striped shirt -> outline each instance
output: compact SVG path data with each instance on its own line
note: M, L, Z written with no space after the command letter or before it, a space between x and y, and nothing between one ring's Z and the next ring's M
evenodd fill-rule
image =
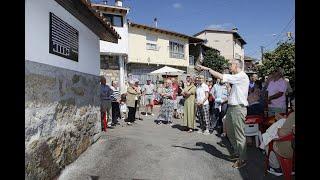
M112 101L116 101L120 100L120 95L119 88L114 88L116 87L111 86L111 88L113 91L112 96L111 94Z

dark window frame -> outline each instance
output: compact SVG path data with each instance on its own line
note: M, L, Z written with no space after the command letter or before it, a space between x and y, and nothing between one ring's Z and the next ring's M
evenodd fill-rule
M185 45L174 41L169 41L169 48L170 58L183 59L185 59ZM179 51L183 50L182 51L182 52ZM174 48L176 47L177 49Z
M119 15L104 13L103 12L103 16L107 18L111 22L112 26L119 27L123 27L124 26L123 17L124 16ZM115 25L114 18L115 17L119 17L121 20L121 25L119 26L120 25Z

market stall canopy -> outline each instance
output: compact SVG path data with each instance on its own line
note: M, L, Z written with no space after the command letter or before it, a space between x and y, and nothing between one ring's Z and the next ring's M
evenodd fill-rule
M150 74L156 75L156 74L171 75L176 75L185 73L185 71L174 68L167 66L165 66L157 70L150 72Z

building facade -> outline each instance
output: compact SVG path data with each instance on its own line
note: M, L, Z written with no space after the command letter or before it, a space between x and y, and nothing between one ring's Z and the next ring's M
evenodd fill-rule
M155 77L149 77L147 74L166 65L172 67L186 71L188 66L190 65L189 50L189 43L201 43L204 41L202 39L191 37L183 34L170 31L158 28L135 23L129 23L129 54L128 58L127 71L141 81L145 82L146 78L148 77L155 81ZM193 57L191 60L193 61Z
M106 41L100 40L100 59L101 65L100 70L101 68L100 75L106 76L107 83L111 83L111 81L117 80L119 83L121 92L124 93L125 80L126 74L125 64L127 63L128 51L128 32L127 15L129 12L129 8L122 7L122 0L116 0L114 4L92 4L93 9L98 11L103 19L104 18L111 23L115 30L119 33L121 37L116 44Z
M256 65L257 60L248 56L245 56L244 61L244 68L245 72L249 75L252 74L257 73L256 68L257 68Z
M116 43L120 37L110 24L99 17L99 15L92 11L90 5L87 1L77 0L72 1L62 0L26 0L25 5L25 117L25 178L30 179L52 179L59 174L60 170L72 162L95 141L101 131L100 114L100 86L99 82L100 64L99 39Z
M228 30L220 30L206 29L196 34L193 36L204 39L206 41L205 44L206 45L212 48L219 50L221 55L230 60L234 58L244 60L244 46L246 43L242 37L240 36L236 30L226 31Z

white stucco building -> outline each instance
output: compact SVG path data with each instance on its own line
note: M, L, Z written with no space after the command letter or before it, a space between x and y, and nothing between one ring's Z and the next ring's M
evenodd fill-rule
M101 131L100 92L100 48L99 39L113 43L117 43L120 37L111 24L101 18L92 8L88 1L82 0L25 0L25 7L25 178L30 179L54 179L64 167L76 159L94 142Z
M129 12L129 8L123 7L121 0L115 0L114 5L112 1L107 3L101 4L92 4L93 9L97 10L102 18L104 18L111 23L115 30L119 33L122 38L118 40L118 44L116 44L101 40L100 42L101 68L100 74L105 76L109 84L113 80L119 80L120 90L123 94L125 90L124 85L126 74L126 67L125 65L127 61L128 53L128 30L127 15Z

